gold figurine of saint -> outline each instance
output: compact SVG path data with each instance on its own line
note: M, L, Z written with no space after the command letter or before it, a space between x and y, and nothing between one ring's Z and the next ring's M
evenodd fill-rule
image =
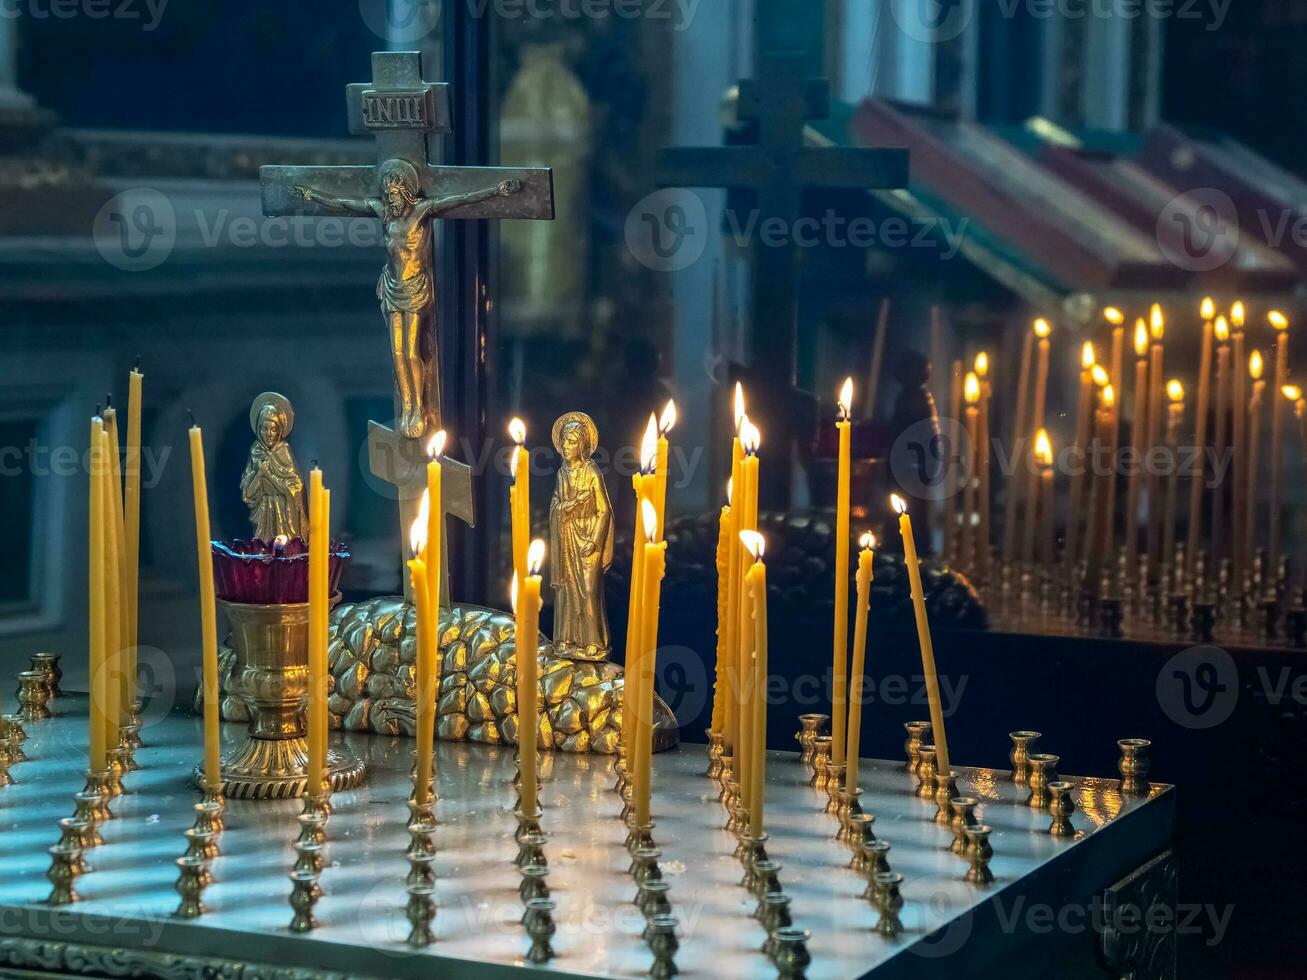
M249 459L241 480L242 498L249 508L255 536L266 543L272 543L278 536L308 538L303 482L297 470L287 438L294 425L293 409L288 399L276 392L266 392L255 398L250 411L250 422L256 438L250 449Z
M521 180L506 179L495 186L471 192L440 197L423 197L416 167L403 159L391 159L380 167L380 196L355 199L333 197L309 187L294 185L289 188L291 196L347 213L381 219L387 259L375 290L390 334L397 391L400 403L400 428L403 435L413 439L423 436L428 411L439 416L439 391L429 393L435 404L426 405L425 378L420 340L423 317L435 317L435 293L430 270L432 262L432 219L458 207L494 198L511 196L522 190Z
M598 430L590 417L580 411L562 415L553 425L552 441L562 460L550 509L551 557L551 584L555 594L553 643L559 655L571 659L597 661L606 659L611 648L604 599L604 576L613 560L614 530L612 507L604 479L592 457L597 448Z

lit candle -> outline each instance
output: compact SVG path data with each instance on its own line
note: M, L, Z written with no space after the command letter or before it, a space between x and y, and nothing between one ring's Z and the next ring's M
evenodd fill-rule
M1165 439L1171 465L1168 474L1164 508L1161 522L1163 532L1162 545L1164 563L1169 567L1174 560L1175 551L1179 468L1177 464L1177 454L1185 407L1185 389L1179 381L1173 379L1167 383L1166 393L1169 400L1167 425ZM1171 588L1177 588L1179 569L1173 569Z
M1244 499L1245 512L1242 518L1244 526L1245 570L1251 572L1255 567L1257 535L1257 491L1259 474L1263 405L1266 382L1263 377L1264 369L1264 359L1260 350L1255 350L1249 355L1248 372L1253 384L1247 408L1249 440L1246 470L1248 482ZM1238 586L1244 587L1242 580Z
M1014 459L1021 454L1021 449L1026 433L1025 427L1027 418L1031 367L1035 334L1031 331L1024 334L1019 372L1016 411L1013 419L1010 449ZM1004 513L1004 537L1002 557L1004 563L1009 564L1016 559L1018 507L1022 483L1019 470L1015 470L1008 482Z
M1161 306L1155 303L1151 309L1149 327L1152 344L1150 349L1149 406L1147 446L1150 450L1161 443L1162 435L1161 430L1164 399L1164 349L1165 321ZM1148 520L1147 531L1148 577L1150 583L1157 581L1162 555L1161 542L1162 530L1155 516L1160 512L1161 488L1160 475L1152 467L1147 480ZM1165 560L1169 562L1172 556L1166 555Z
M1208 413L1211 405L1211 381L1215 322L1207 316L1209 309L1204 302L1204 322L1199 375L1195 447L1199 455L1195 463L1190 489L1185 561L1185 580L1193 583L1202 531L1202 500L1205 481Z
M988 583L990 577L992 518L990 423L990 408L992 397L992 385L989 379L989 358L987 353L982 352L977 355L974 365L975 372L981 382L982 394L980 404L978 449L979 501L978 506L980 518L978 537L978 555L977 574L982 584Z
M1087 341L1082 345L1080 381L1069 503L1065 554L1068 571L1074 572L1080 553L1080 540L1079 536L1085 480L1094 384L1093 373L1096 366L1096 356L1092 342Z
M764 829L766 734L767 711L766 696L766 683L768 667L768 641L766 569L763 560L765 541L757 531L746 531L741 533L741 542L754 561L745 576L753 620L751 657L752 661L753 693L751 700L752 746L749 805L751 837L760 840Z
M541 572L545 550L544 541L537 539L530 543L522 589L514 595L517 695L518 746L522 813L535 814L539 813L537 769L539 719L538 678L538 623L541 604Z
M1285 385L1282 392L1287 401L1293 404L1300 431L1300 458L1304 471L1304 477L1307 477L1307 399L1304 399L1302 388L1296 385ZM1295 589L1300 595L1307 580L1307 535L1299 526L1298 533L1300 542L1301 556L1295 576ZM1300 522L1304 511L1300 503L1299 508Z
M937 771L947 775L951 770L938 678L929 626L919 561L910 517L905 499L895 494L891 496L892 505L899 516L899 527L903 543L905 560L908 573L927 691L932 730L936 748Z
M415 610L415 663L416 769L414 785L414 802L420 806L426 806L432 785L434 728L434 686L431 682L433 653L431 637L437 630L436 621L432 619L431 591L426 560L421 557L426 551L425 528L420 514L410 531L411 550L415 556L407 563ZM429 506L424 497L423 506Z
M1036 433L1044 427L1044 407L1048 394L1048 336L1053 331L1047 321L1042 318L1035 320L1035 336L1039 338L1039 353L1036 359L1034 396L1031 400L1030 429L1026 431L1027 446L1033 454ZM1026 463L1029 470L1029 486L1026 491L1026 530L1022 552L1022 558L1034 553L1035 541L1035 512L1039 506L1039 469ZM1032 458L1022 451L1022 458L1028 461Z
M440 460L447 441L446 430L439 430L429 440L426 448L428 457L425 502L424 552L422 557L426 566L430 608L434 617L431 621L431 634L439 635L439 612L441 605L442 574L444 565L443 546L443 501L442 494L443 472Z
M1100 385L1099 406L1096 417L1096 434L1094 442L1094 468L1089 515L1089 525L1086 532L1086 565L1084 588L1091 593L1097 595L1101 586L1101 571L1106 549L1111 541L1110 516L1106 513L1107 493L1107 484L1111 472L1104 472L1099 460L1101 450L1110 445L1111 431L1111 417L1115 404L1115 392L1105 371L1097 369L1096 382L1107 382Z
M203 680L204 764L205 782L211 786L221 786L219 718L219 697L216 613L206 475L201 428L193 423L189 431L201 617Z
M530 476L529 453L525 445L527 432L524 422L515 416L508 425L508 432L515 445L510 458L510 509L512 550L514 575L519 585L526 572L526 562L530 536Z
M101 496L102 519L101 528L104 535L105 623L106 650L104 695L107 751L111 752L119 745L122 703L122 632L123 622L121 560L121 510L116 506L121 497L114 492L116 479L113 458L117 451L117 444L112 439L106 419L105 431L101 436L102 460L109 462L102 477L105 483Z
M105 485L103 475L106 465L103 458L104 432L102 419L98 415L91 420L89 449L88 572L89 606L89 647L88 670L90 695L89 716L89 769L97 774L107 769L106 743L108 730L103 691L107 672L105 659L107 648L106 627L104 560L103 497Z
M136 700L131 680L127 673L127 648L130 642L130 616L126 597L129 591L123 490L119 432L115 409L107 405L102 416L109 446L108 459L109 496L106 502L109 509L108 529L112 537L111 550L114 579L110 591L110 615L117 627L110 635L114 642L111 652L112 672L118 686L116 694L116 724L120 727L130 722L130 705Z
M1035 446L1035 458L1039 467L1040 485L1040 495L1041 561L1047 575L1053 566L1055 553L1054 530L1054 486L1053 449L1047 430L1042 428L1037 434Z
M731 548L730 544L731 502L732 486L728 483L726 504L721 508L716 556L716 566L718 587L717 604L717 640L712 712L710 730L713 735L720 736L725 722L725 695L727 684L724 672L729 621L729 572Z
M1232 580L1236 591L1242 590L1245 570L1244 515L1243 501L1247 487L1247 377L1245 369L1247 363L1245 327L1246 321L1246 309L1243 301L1236 301L1231 308L1230 319L1232 330L1231 378L1232 456L1232 482L1229 504L1231 531Z
M845 763L845 730L838 720L845 717L847 709L847 677L849 556L851 476L851 424L850 417L853 393L853 378L846 378L839 395L837 424L838 440L837 509L836 518L832 680L832 718L838 719L832 727L831 763L838 766Z
M1268 594L1278 588L1278 580L1281 548L1280 535L1284 455L1283 419L1279 398L1271 398L1271 476L1268 518L1269 523L1266 583ZM1275 391L1279 392L1288 381L1288 337L1289 319L1280 311L1272 311L1268 316L1268 321L1276 332L1276 355L1273 382Z
M1136 355L1134 417L1131 427L1131 446L1134 451L1128 479L1125 531L1126 559L1126 580L1139 584L1139 517L1141 486L1140 474L1145 465L1147 447L1147 421L1149 413L1148 365L1149 332L1145 322L1141 317L1135 326L1134 347ZM1141 594L1136 588L1135 595Z
M860 537L860 550L856 581L857 597L853 646L852 677L852 689L847 722L848 731L847 742L848 747L847 768L845 774L845 792L851 794L858 790L862 712L866 685L865 663L871 581L873 577L873 563L876 540L874 534L867 532Z
M311 796L321 795L325 789L323 783L327 762L327 695L326 691L328 596L330 535L329 528L329 491L324 488L322 472L316 465L311 472L310 493L308 675L309 690L308 705L308 758L306 793Z
M643 564L641 560L641 542L638 534L634 535L629 599L625 665L628 675L638 670L640 635L640 604L642 600L641 579ZM632 478L637 522L643 510L643 504L654 492L653 470L656 462L657 426L655 418L651 414L643 439L641 449L641 469ZM628 682L623 689L623 724L621 739L628 765L633 762L632 748L634 744L636 699L634 686ZM628 730L627 719L631 719Z
M669 462L669 445L668 434L677 422L677 411L674 401L669 400L658 421L658 436L656 446L656 459L654 469L654 489L653 500L658 519L657 540L661 541L665 538L666 524L666 504Z
M969 572L974 571L976 526L972 521L976 511L978 444L980 439L979 418L979 405L981 398L981 386L978 376L973 372L969 372L964 379L965 425L967 436L961 541L958 554L960 566Z
M637 827L647 826L651 821L651 781L654 679L660 608L661 584L665 569L666 541L654 541L657 528L657 517L651 502L642 501L642 520L645 541L642 555L641 648L639 654L637 721L637 762L634 800Z
M1230 389L1230 328L1227 318L1222 316L1215 321L1214 336L1217 343L1215 441L1215 458L1219 461L1224 459L1228 445ZM1211 503L1212 528L1211 533L1211 574L1218 575L1226 550L1225 536L1226 482L1221 480L1213 489ZM1227 475L1233 478L1233 471L1227 471Z
M1120 444L1120 409L1125 393L1124 378L1124 346L1125 330L1123 325L1124 317L1120 311L1110 306L1105 312L1106 320L1113 325L1111 336L1111 355L1109 371L1112 385L1119 401L1113 406L1109 444L1111 473L1108 477L1105 513L1110 535L1108 561L1116 560L1112 552L1115 541L1115 521L1117 494L1118 459Z
M143 375L136 366L129 374L129 389L125 463L124 514L126 545L127 585L126 604L128 624L127 635L127 676L132 680L133 700L126 708L133 713L136 694L139 590L139 565L141 486L141 427Z
M745 580L748 568L749 557L738 534L733 549L737 555L737 572L740 591L736 613L736 698L737 738L735 745L736 772L743 800L747 801L752 773L753 734L749 711L754 689L750 653L753 641L753 620L750 611ZM761 437L758 428L746 417L741 424L741 442L744 453L741 468L739 527L741 532L757 530L759 465L758 452Z

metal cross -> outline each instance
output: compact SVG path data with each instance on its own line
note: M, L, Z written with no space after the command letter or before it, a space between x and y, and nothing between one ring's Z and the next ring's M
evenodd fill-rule
M799 255L793 232L803 212L804 191L817 188L888 189L907 186L908 156L907 150L806 146L805 129L807 120L828 118L830 111L830 84L822 78L806 78L803 54L769 52L759 57L755 79L740 82L738 114L741 119L756 123L755 145L664 149L658 157L657 178L661 187L722 187L753 192L753 221L740 221L736 227L761 228L779 218L786 232L784 245L769 245L755 239L751 247L753 380L764 386L754 403L767 414L764 436L780 458L787 460L805 417L812 414L812 400L796 385ZM788 499L788 465L765 468L780 482L768 496L778 504Z
M395 349L397 410L401 401L400 368L410 400L415 389L421 392L421 412L395 413L405 419L404 435L371 421L368 440L371 473L398 488L401 553L407 551L409 527L416 518L425 481L425 441L442 423L438 335L433 287L412 285L435 273L427 245L419 263L401 263L412 251L413 234L394 234L380 184L380 171L388 161L404 160L416 171L421 198L447 202L424 220L525 218L549 220L554 216L551 169L533 168L450 167L429 164L428 136L451 133L449 86L424 81L418 52L377 52L372 55L373 81L346 86L350 132L376 138L377 166L261 166L263 212L270 216L385 215L389 267L401 266L401 281L391 286L402 298L383 300L382 311L393 337L405 335L405 350ZM458 462L442 460L444 470L442 510L472 525L473 521L471 469ZM448 604L448 556L442 547L442 604ZM509 181L514 187L510 194L495 194L494 188ZM405 286L426 300L403 301ZM408 575L402 575L406 596L410 590ZM468 203L448 203L466 194ZM417 344L419 329L427 343ZM415 229L429 237L429 229Z

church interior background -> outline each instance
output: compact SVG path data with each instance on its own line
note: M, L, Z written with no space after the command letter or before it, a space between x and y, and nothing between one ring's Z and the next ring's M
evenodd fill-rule
M950 733L972 764L1007 767L1009 727L1053 732L1070 771L1116 772L1119 737L1145 734L1154 744L1153 778L1179 786L1174 846L1181 909L1197 910L1177 936L1179 973L1117 970L1112 976L1301 977L1302 849L1292 843L1307 812L1304 638L1286 598L1278 633L1219 635L1183 625L1121 636L1018 603L950 543L955 513L899 472L924 356L934 370L926 385L945 427L960 425L962 371L984 350L994 369L992 432L1010 434L1021 348L1036 317L1054 324L1045 418L1055 446L1074 439L1083 341L1107 342L1101 311L1126 310L1126 378L1135 321L1157 303L1168 312L1167 367L1198 389L1203 297L1247 306L1250 345L1274 360L1273 309L1298 322L1307 300L1307 143L1297 97L1307 70L1307 3L997 3L900 0L582 0L224 4L23 0L0 16L0 667L16 673L37 650L62 654L65 689L87 691L85 420L137 363L145 374L138 658L154 696L188 710L201 670L187 427L204 426L214 538L249 536L239 477L250 449L250 399L277 390L294 404L293 454L301 467L331 460L335 531L353 554L340 588L346 602L403 591L391 487L369 469L368 420L394 420L393 377L377 315L378 222L264 217L260 165L372 166L373 141L351 137L340 94L369 76L372 51L420 51L425 78L452 82L453 135L431 139L432 161L553 168L554 221L443 222L434 249L447 454L472 466L475 528L452 521L449 585L455 601L507 608L513 567L506 420L520 416L531 430L532 513L547 528L558 455L547 436L555 418L576 409L593 417L617 535L606 600L620 664L637 518L629 493L647 416L676 399L657 687L690 744L708 726L717 623L714 549L730 466L732 385L742 379L763 418L762 528L770 538L773 670L789 679L828 669L836 496L836 392L853 376L853 517L899 551L888 494L898 486L919 505L918 546L939 561L931 581L936 655L961 686ZM787 70L830 83L826 112L805 111L796 139L814 154L780 251L793 261L761 283L753 177L685 150L781 141L756 109ZM1307 538L1299 407L1286 404L1278 461L1264 438L1263 480L1279 465L1276 528L1294 592ZM869 666L910 680L921 672L908 594L877 569ZM926 709L884 684L867 700L863 754L898 759L905 723ZM817 153L903 148L907 180L842 178ZM799 711L821 710L821 696L773 700L766 744L788 752ZM1059 542L1082 514L1061 503L1049 525ZM1269 520L1269 489L1252 480L1256 525ZM996 529L1008 484L992 460ZM553 600L546 598L540 629L553 629Z

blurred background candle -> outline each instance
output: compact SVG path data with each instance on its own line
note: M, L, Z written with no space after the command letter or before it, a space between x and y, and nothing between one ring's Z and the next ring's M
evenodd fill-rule
M974 361L974 370L981 383L981 397L979 409L979 430L977 463L979 482L979 514L977 574L982 584L988 584L990 577L992 521L990 422L990 408L992 397L992 385L989 377L990 361L987 353L981 351Z
M1155 303L1150 311L1149 327L1151 343L1150 352L1148 429L1146 445L1151 448L1160 444L1163 406L1165 397L1163 373L1164 369L1164 347L1165 321L1161 306ZM1157 581L1160 564L1161 539L1162 533L1155 515L1160 513L1161 489L1160 474L1150 470L1147 485L1147 510L1149 517L1147 529L1148 578L1150 583ZM1172 557L1166 554L1165 561L1170 562Z
M1288 318L1278 310L1268 313L1268 321L1275 332L1275 364L1273 378L1273 389L1276 394L1271 400L1271 479L1268 512L1268 545L1265 584L1269 592L1277 588L1281 550L1281 516L1284 461L1284 445L1282 400L1279 395L1288 380Z
M1093 411L1094 371L1097 362L1093 343L1086 340L1081 349L1081 367L1073 459L1072 464L1065 553L1068 572L1074 572L1080 553L1080 531L1091 416Z
M1217 344L1214 449L1218 469L1226 457L1228 445L1229 421L1228 417L1231 392L1230 365L1230 331L1228 319L1222 315L1214 323L1214 337ZM1221 563L1226 555L1225 520L1229 486L1237 472L1233 466L1227 466L1221 478L1211 490L1211 556L1208 568L1210 574L1219 576Z
M1029 404L1030 375L1035 335L1033 329L1024 334L1018 379L1017 401L1012 427L1011 442L1007 453L1015 460L1022 455L1022 442L1025 436L1025 426ZM1018 467L1007 481L1004 511L1004 533L1002 559L1005 564L1010 564L1016 557L1020 492L1024 485L1021 479L1021 471Z
M1230 534L1229 554L1232 560L1232 585L1237 595L1243 588L1245 564L1243 500L1247 485L1247 413L1246 336L1244 330L1246 322L1246 307L1242 301L1236 301L1232 306L1230 314L1232 333L1230 409L1231 417L1232 480L1229 494Z
M958 554L961 567L968 570L974 569L976 553L975 543L977 526L973 521L976 511L978 444L980 439L979 418L979 406L981 399L981 386L978 376L973 372L968 372L964 379L965 425L967 440L965 456L965 483L963 489L962 523L960 545Z
M1244 497L1245 512L1243 516L1245 549L1244 568L1248 575L1255 569L1257 534L1257 509L1263 405L1266 382L1263 377L1264 369L1264 359L1260 350L1254 350L1249 356L1248 373L1253 385L1247 406L1248 454L1246 465L1247 486Z
M1047 575L1054 562L1055 551L1054 532L1054 487L1053 448L1047 429L1042 429L1037 433L1035 447L1035 459L1039 468L1040 490L1039 500L1040 514L1040 560Z
M1178 449L1185 408L1185 390L1180 381L1174 379L1167 383L1166 392L1169 400L1167 425L1165 437L1168 464L1166 492L1161 524L1163 529L1162 548L1162 560L1167 567L1172 567L1175 560L1177 506L1179 471ZM1171 588L1176 589L1178 569L1174 569Z
M219 697L216 612L206 474L201 428L193 423L189 431L201 617L203 686L204 771L206 784L221 787L219 716Z
M1195 426L1196 433L1194 447L1198 454L1191 478L1185 560L1185 580L1193 584L1201 539L1203 490L1206 480L1206 458L1208 423L1208 416L1211 406L1211 387L1215 322L1210 316L1215 309L1209 305L1210 301L1203 301L1203 329Z
M1149 333L1145 322L1141 317L1136 324L1133 342L1136 358L1134 397L1134 417L1131 426L1130 444L1133 450L1128 477L1125 529L1126 579L1137 586L1143 584L1138 580L1139 564L1139 519L1141 488L1141 473L1144 469L1148 448L1146 444L1147 420L1149 415L1148 362ZM1136 598L1141 594L1138 587L1133 591ZM1150 515L1150 520L1158 519L1155 512Z

